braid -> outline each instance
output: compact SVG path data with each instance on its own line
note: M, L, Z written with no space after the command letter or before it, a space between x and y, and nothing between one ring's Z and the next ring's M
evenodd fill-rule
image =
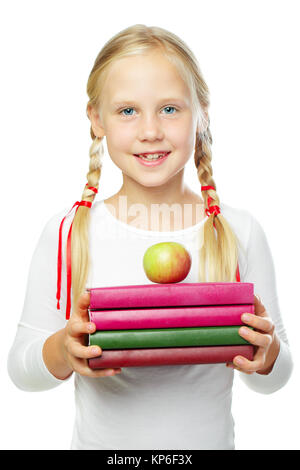
M234 282L238 259L237 241L234 233L227 222L222 213L218 214L212 213L208 218L204 225L203 242L200 252L199 265L199 282L206 282L206 264L208 261L208 271L209 277L208 282ZM208 120L208 126L205 132L201 135L197 133L194 158L198 178L202 186L211 186L215 188L202 192L205 208L216 205L220 207L220 200L217 194L215 181L212 176L213 172L211 163L212 157L211 146L212 142L212 138L209 126L209 118ZM208 205L208 197L212 198Z
M196 144L194 158L197 171L198 178L203 187L206 185L213 186L216 190L216 185L214 179L212 178L213 172L211 163L212 157L211 147L212 143L212 139L211 132L208 126L206 130L202 135L202 140L200 134L196 134ZM208 208L208 204L207 201L209 195L212 199L213 203L209 205L219 205L219 198L217 195L216 191L209 190L211 193L204 192L205 207Z
M94 138L94 139L90 147L89 155L90 155L89 171L86 176L87 178L88 186L92 187L96 187L98 190L98 184L100 179L101 173L102 163L104 151L103 146L103 138ZM89 200L93 202L95 195L93 191L85 187L82 196L82 200Z
M72 237L71 245L72 247L72 288L73 294L72 305L76 305L79 297L84 291L90 264L88 231L90 219L90 208L81 205L77 210L73 220ZM87 187L94 187L98 189L101 174L102 160L104 152L103 145L103 138L94 138L89 151L90 158L89 171L87 174L87 184L84 189L82 195L82 200L93 202L96 195L95 192Z

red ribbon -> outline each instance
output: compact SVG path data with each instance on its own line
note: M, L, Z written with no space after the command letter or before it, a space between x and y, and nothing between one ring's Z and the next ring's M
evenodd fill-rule
M212 214L218 215L221 212L219 206L217 205L210 206L210 203L212 200L213 199L208 196L208 208L205 209L206 214L208 217Z
M240 278L239 265L237 264L236 278L237 282L240 282Z
M76 205L77 207L74 216L75 216L77 211L80 206L85 206L90 208L92 206L92 202L86 201L77 201L72 207L65 217L62 219L59 230L58 256L57 265L57 291L56 295L57 303L57 309L60 310L61 281L62 263L62 232L63 224L66 218ZM66 319L70 319L71 301L71 236L73 221L72 222L69 231L67 241L67 258L66 262L67 266L67 292L66 315ZM97 189L95 188L88 188L91 189Z
M74 217L77 211L80 206L85 206L90 208L92 206L92 202L86 201L77 201L72 207L65 217L62 219L59 230L58 256L57 265L57 291L56 295L57 303L57 309L60 309L61 282L62 262L62 232L63 224L65 220L68 215L73 209L76 205L77 206ZM67 241L67 258L66 262L67 266L67 292L66 315L66 319L69 319L70 315L71 305L71 237L73 221L72 222L69 231ZM97 188L88 186L87 182L86 187L91 190L96 194L98 192Z
M208 202L207 200L208 208L205 209L205 212L208 217L212 214L218 215L221 211L220 212L220 207L217 205L210 206L210 202L213 200L209 195L208 198ZM202 192L210 189L215 191L215 188L211 186L201 186L201 190ZM214 225L215 227L215 224Z
M217 190L213 187L211 186L201 186L201 191L205 191L211 189L215 191Z
M97 188L88 186L88 182L86 185L88 187L86 188L92 190L96 195L98 192Z
M208 217L212 214L218 215L219 213L220 215L220 209L218 205L216 205L210 206L210 202L213 200L209 195L208 198L208 202L207 200L208 208L205 209L205 212ZM215 191L216 190L214 187L210 186L201 186L201 191L205 191L210 189Z
M210 206L210 202L213 200L209 195L208 197L208 202L207 200L208 206L209 207L205 209L205 212L208 217L212 214L218 215L221 211L220 212L220 207L217 205ZM206 191L210 189L215 191L216 189L212 186L208 186L210 185L206 186L201 186L201 191ZM240 276L239 267L237 264L236 277L237 282L240 282ZM213 224L215 228L215 223L213 223Z

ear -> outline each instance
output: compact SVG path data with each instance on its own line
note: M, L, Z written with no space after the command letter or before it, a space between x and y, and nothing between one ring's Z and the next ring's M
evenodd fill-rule
M100 138L102 138L105 134L105 132L100 119L99 112L96 111L92 106L88 106L87 112L90 120L91 122L92 129L94 133L94 135Z

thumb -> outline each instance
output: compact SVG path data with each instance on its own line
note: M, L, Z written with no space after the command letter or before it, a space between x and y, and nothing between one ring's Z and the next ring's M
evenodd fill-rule
M78 301L75 309L75 313L85 320L89 318L88 313L87 311L90 304L90 292L85 292L85 293L81 295L78 299Z
M254 297L255 315L262 316L260 317L264 317L268 316L265 308L261 301L260 297L256 295Z

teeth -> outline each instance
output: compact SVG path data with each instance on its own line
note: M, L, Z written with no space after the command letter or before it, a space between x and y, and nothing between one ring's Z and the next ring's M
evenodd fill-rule
M162 157L166 155L167 154L151 154L147 156L148 157L141 155L137 155L141 158L145 160L155 160Z

